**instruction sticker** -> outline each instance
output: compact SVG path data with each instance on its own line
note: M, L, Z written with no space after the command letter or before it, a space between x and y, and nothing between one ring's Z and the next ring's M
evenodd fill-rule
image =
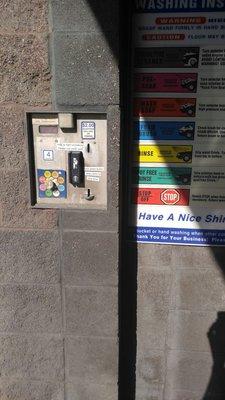
M145 47L141 48L135 48L134 63L136 68L198 68L199 58L199 47Z
M165 185L176 185L181 186L186 185L190 185L191 181L192 168L170 167L146 167L140 166L138 167L133 167L132 172L132 183L137 184L142 184Z
M58 143L56 144L57 150L77 151L82 151L84 146L82 143Z
M149 163L164 163L168 162L175 163L190 163L192 159L192 146L181 146L159 145L160 146L154 145L141 145L135 147L134 157L134 161L138 162Z
M100 167L95 166L91 167L85 167L85 171L104 171L104 167Z
M100 181L100 178L99 177L91 176L87 176L87 178L85 178L89 181L98 182Z
M167 206L174 205L189 205L189 189L170 189L148 188L134 188L133 191L133 204L144 204L163 205Z
M95 122L91 121L82 121L81 124L81 133L82 139L95 139Z
M89 171L85 171L85 176L97 176L101 177L102 173L101 175L101 172L95 172Z
M149 121L146 120L142 121L134 121L134 140L194 140L195 126L195 122L183 121L182 122L176 121L155 121L151 120Z
M194 117L196 112L196 98L134 98L134 116L136 117L140 116L147 117Z
M171 93L196 93L197 89L197 74L187 73L136 73L134 76L134 90L137 92L146 92Z

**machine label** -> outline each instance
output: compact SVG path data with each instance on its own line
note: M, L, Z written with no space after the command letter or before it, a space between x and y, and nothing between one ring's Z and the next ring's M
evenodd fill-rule
M195 117L196 111L196 98L134 98L134 116L136 117L140 116L147 117Z
M178 185L176 186L190 185L191 181L191 176L192 170L191 168L173 167L138 167L132 167L132 184L142 184L165 185Z
M163 122L151 120L142 120L134 122L134 140L155 140L159 141L164 140L193 140L195 132L195 122L183 121L182 122L176 121L163 121Z
M185 189L168 189L148 188L139 188L133 190L133 204L143 204L166 205L189 205L189 190Z
M57 143L56 148L57 146L57 150L62 150L66 151L64 150L73 151L82 151L84 146L83 143Z
M43 150L43 160L48 161L53 161L54 159L54 154L53 150Z
M95 122L91 121L82 121L81 124L81 133L82 139L95 139Z
M163 92L165 93L169 92L176 93L196 93L197 89L197 74L187 73L136 73L134 76L134 90L137 92L156 92L160 93Z
M192 159L192 146L183 146L161 145L141 145L139 146L135 146L134 151L134 161L142 163L164 163L168 162L175 163L190 163Z

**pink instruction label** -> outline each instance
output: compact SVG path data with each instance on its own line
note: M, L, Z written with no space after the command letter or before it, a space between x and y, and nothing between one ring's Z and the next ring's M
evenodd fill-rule
M136 73L134 76L134 90L137 92L156 92L163 93L161 92L170 93L168 92L175 93L196 93L197 89L197 73Z

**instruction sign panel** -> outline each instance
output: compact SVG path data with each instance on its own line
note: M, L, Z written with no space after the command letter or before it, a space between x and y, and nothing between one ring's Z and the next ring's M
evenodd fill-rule
M133 87L133 119L131 135L132 144L131 148L130 199L130 240L148 243L161 243L185 245L214 245L225 246L225 0L176 1L136 0L134 18Z

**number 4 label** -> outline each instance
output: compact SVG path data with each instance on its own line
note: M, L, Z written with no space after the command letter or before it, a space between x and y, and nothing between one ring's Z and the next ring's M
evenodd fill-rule
M46 161L50 161L54 160L54 154L53 150L43 150L43 159Z

